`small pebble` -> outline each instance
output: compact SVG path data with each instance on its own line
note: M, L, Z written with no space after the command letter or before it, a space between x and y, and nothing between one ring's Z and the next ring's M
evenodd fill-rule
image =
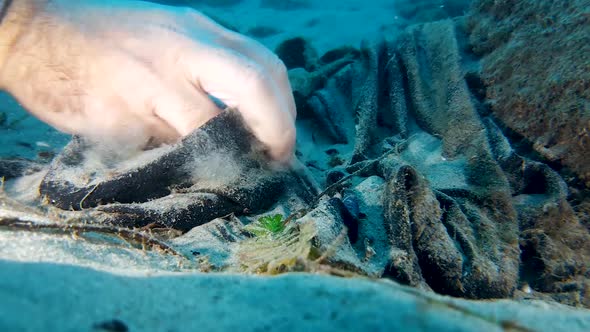
M126 324L120 320L116 319L111 319L113 320L108 320L103 322L94 324L93 328L96 330L99 330L111 332L128 332L129 330Z

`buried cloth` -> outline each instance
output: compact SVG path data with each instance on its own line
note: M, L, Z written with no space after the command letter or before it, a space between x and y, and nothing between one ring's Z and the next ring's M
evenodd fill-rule
M491 112L480 74L479 59L469 51L465 29L453 20L409 26L394 42L363 43L358 60L335 73L318 89L299 102L301 132L308 135L314 149L326 151L318 155L299 154L302 160L326 185L354 173L357 180L347 187L339 188L343 204L328 201L309 214L310 219L326 215L328 211L340 211L342 205L353 206L348 214L332 213L331 232L317 233L326 246L336 237L342 224L348 228L348 251L342 250L333 258L334 263L449 295L473 298L498 298L518 295L530 297L530 292L520 292L530 286L541 297L546 294L563 303L589 306L590 234L577 217L568 200L568 187L560 175L541 160L533 160L514 147Z
M253 137L243 125L239 113L228 110L223 112L177 144L144 152L135 158L121 161L104 160L98 163L94 147L78 139L74 139L52 163L40 186L40 193L49 203L62 209L73 210L91 209L102 212L97 215L101 222L120 226L141 227L152 223L185 231L219 217L234 213L253 213L261 211L272 205L282 190L284 173L274 172L266 165L262 151L258 151Z

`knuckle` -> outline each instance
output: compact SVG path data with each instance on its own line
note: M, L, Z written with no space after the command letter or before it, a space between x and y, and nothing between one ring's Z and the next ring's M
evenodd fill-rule
M279 74L282 75L287 75L287 70L286 66L282 60L276 55L273 52L273 58L272 67L274 72Z
M268 69L268 70L274 74L279 76L280 77L284 75L286 78L287 74L287 69L283 61L273 52L267 49L261 50L266 53L265 59L266 61L265 65Z
M245 87L253 89L258 89L265 85L267 80L268 80L269 76L263 67L259 65L254 63L250 63L245 70L244 75L244 79Z

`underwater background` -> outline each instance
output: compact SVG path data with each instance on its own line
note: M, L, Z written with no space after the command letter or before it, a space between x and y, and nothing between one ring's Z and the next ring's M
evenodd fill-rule
M125 156L59 132L28 114L6 93L0 94L0 175L3 179L0 206L0 331L68 331L315 330L590 331L590 0L378 0L370 1L252 0L152 1L197 9L228 28L255 39L276 53L286 65L297 108L297 165L282 171L268 165L235 112L225 111L180 142Z

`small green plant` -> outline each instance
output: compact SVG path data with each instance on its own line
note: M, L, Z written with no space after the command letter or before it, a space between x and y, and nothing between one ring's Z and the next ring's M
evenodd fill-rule
M273 275L290 271L298 270L298 265L303 264L308 261L312 250L312 239L316 236L317 232L314 221L308 221L301 224L296 224L290 223L287 227L283 223L282 230L275 234L271 234L269 229L260 236L246 239L239 244L237 255L239 262L240 270L247 273L266 274ZM279 220L283 222L283 217L278 218L276 215L265 219L276 226Z
M285 228L285 225L282 214L276 214L272 216L264 216L259 219L259 221L262 227L266 229L272 233L275 234L282 232Z
M275 235L279 234L285 230L286 226L285 220L281 214L273 214L275 215L261 216L257 221L246 226L246 230L251 233L258 237L270 235Z

